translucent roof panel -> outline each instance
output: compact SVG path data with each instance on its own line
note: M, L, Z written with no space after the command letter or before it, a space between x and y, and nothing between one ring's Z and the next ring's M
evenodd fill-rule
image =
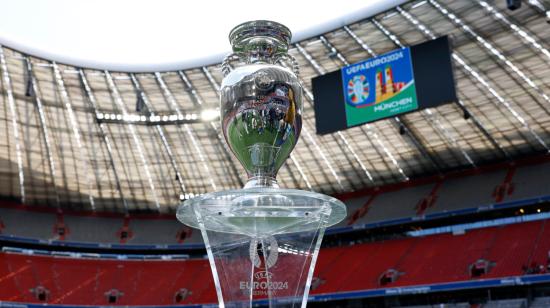
M380 185L403 182L425 176L472 168L486 164L549 152L550 143L550 31L543 31L547 26L543 2L525 2L520 10L510 11L499 1L470 1L430 0L408 2L372 17L347 24L332 31L294 42L289 53L296 57L301 67L300 79L305 86L302 136L294 151L280 171L279 178L281 186L333 194L354 191ZM119 120L129 116L141 118L170 115L190 120L205 111L217 108L222 74L217 63L187 69L158 72L127 73L78 67L30 56L7 44L0 49L0 196L20 199L29 204L100 211L117 211L173 212L181 197L222 190L240 188L246 180L244 171L223 140L218 120L159 123ZM323 136L316 135L311 79L344 66L404 46L417 44L448 34L453 42L452 57L459 101ZM100 121L100 114L118 121Z

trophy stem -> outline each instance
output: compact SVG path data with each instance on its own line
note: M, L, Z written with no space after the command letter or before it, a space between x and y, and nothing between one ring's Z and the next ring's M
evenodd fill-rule
M249 179L243 188L245 189L252 188L279 188L278 182L277 181L274 177L264 176L254 176L249 178Z

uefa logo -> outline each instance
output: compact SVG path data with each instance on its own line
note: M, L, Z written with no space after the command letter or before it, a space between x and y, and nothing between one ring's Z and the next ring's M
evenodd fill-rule
M370 86L366 77L362 74L358 74L348 81L347 88L348 103L353 106L357 106L362 104L366 100L369 95Z

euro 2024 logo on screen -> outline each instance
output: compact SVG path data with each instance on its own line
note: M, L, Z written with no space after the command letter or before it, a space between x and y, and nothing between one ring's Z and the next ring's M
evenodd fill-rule
M348 101L352 106L357 107L363 104L369 95L370 87L369 83L365 75L359 74L354 76L349 81L347 85L347 89Z
M358 74L352 77L348 82L347 86L348 104L356 108L360 108L380 103L394 96L399 93L401 89L405 86L405 82L395 82L391 66L387 64L382 74L382 70L378 69L375 74L375 96L374 100L368 100L370 92L370 85L366 76L362 74Z
M342 68L342 75L344 84L345 98L346 103L349 107L358 108L362 108L377 105L389 100L399 95L402 90L413 84L413 79L412 66L410 62L410 53L408 49L401 49Z

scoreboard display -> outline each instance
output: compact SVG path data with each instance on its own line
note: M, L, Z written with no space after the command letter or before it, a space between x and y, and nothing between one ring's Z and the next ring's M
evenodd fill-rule
M394 116L457 101L453 73L449 40L447 36L410 47L400 49L344 67L341 69L312 79L317 133L322 134L330 133Z

